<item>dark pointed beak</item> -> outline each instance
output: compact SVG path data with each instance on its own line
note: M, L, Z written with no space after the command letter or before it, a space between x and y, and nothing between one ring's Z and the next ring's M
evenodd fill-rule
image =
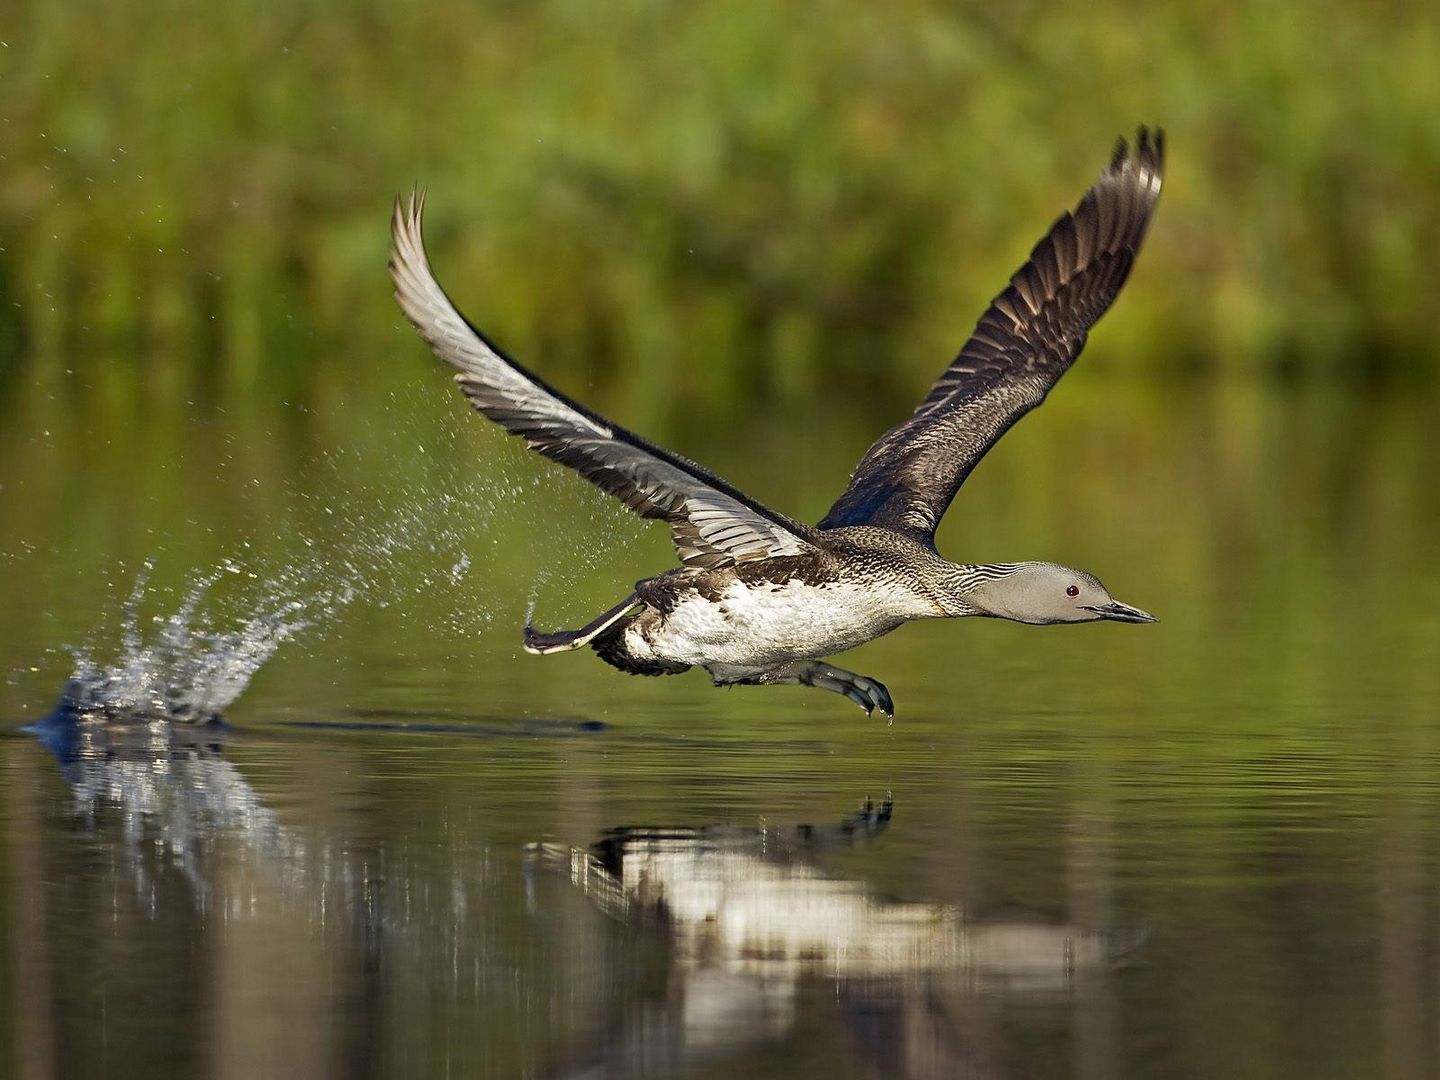
M1132 623L1153 623L1159 621L1156 617L1140 609L1117 602L1112 602L1105 605L1087 608L1104 619Z

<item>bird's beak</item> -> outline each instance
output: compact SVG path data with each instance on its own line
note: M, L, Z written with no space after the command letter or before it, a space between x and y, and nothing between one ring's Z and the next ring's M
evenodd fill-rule
M1151 623L1159 621L1156 617L1140 609L1117 602L1112 602L1105 605L1087 608L1104 619L1132 623Z

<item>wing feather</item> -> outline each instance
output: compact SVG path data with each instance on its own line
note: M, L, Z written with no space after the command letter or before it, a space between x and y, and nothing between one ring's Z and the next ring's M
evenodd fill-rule
M454 379L473 407L543 455L572 468L642 517L667 521L682 562L694 567L716 567L774 556L809 552L814 531L752 500L700 466L649 443L569 399L504 355L460 314L434 279L422 241L423 195L412 193L407 207L397 198L392 225L391 274L400 306L435 353L458 370Z
M865 524L886 527L929 540L955 493L981 458L1017 419L1039 404L1080 353L1090 328L1108 310L1128 276L1151 219L1161 189L1164 165L1164 133L1140 128L1134 154L1121 139L1109 165L1072 213L1063 214L979 320L974 333L911 416L885 433L866 451L844 492L818 526L822 529Z

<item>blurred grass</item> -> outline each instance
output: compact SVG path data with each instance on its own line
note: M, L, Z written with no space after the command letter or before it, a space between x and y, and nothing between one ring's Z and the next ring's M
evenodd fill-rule
M578 392L590 385L633 420L676 408L705 414L765 395L782 400L823 390L907 404L961 343L980 310L1056 214L1072 203L1104 162L1113 138L1141 122L1163 124L1171 134L1170 185L1140 268L1086 363L1120 372L1219 369L1300 377L1432 379L1440 368L1440 307L1430 297L1440 221L1440 25L1431 4L1308 4L1303 18L1282 5L1095 4L1066 8L1020 1L995 10L936 4L575 3L175 3L20 0L0 13L0 374L106 365L119 383L193 391L342 377L404 346L384 273L388 200L417 179L431 188L430 242L438 273L468 313L515 353Z

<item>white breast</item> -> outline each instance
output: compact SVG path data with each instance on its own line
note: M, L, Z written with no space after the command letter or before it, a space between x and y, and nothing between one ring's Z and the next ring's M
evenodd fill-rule
M809 584L797 578L781 584L732 584L717 602L692 591L685 594L658 626L637 623L626 632L626 642L632 652L692 665L766 670L797 659L817 658L848 650L896 628L908 618L931 613L916 607L915 601L896 597L871 585L847 583Z

